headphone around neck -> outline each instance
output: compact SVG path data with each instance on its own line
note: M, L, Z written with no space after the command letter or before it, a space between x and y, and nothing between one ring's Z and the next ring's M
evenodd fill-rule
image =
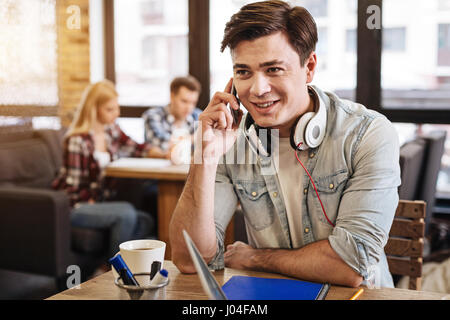
M298 117L291 129L290 138L290 143L293 149L298 150L306 150L309 148L315 148L319 146L325 136L327 117L325 105L313 87L308 86L308 93L313 100L316 112L308 112ZM245 123L245 130L250 139L250 140L259 152L263 151L262 154L269 155L271 150L270 136L271 136L269 129L268 139L256 139L261 129L268 129L259 126L256 124L250 114L248 112ZM261 140L268 141L265 145L261 143Z
M325 136L327 116L324 104L320 99L316 91L310 86L308 86L308 92L315 106L316 112L307 112L299 117L291 129L290 142L292 147L296 150L305 150L309 148L315 148L319 146Z

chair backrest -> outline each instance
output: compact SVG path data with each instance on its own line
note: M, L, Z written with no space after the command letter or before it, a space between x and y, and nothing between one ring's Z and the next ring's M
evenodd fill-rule
M421 286L424 241L426 206L425 201L416 201L400 200L398 205L390 232L388 241L385 247L385 251L390 271L394 275L409 276L409 289L414 290L420 290Z
M431 219L434 207L437 181L438 176L441 166L441 160L444 152L444 148L446 137L446 131L438 130L426 134L422 134L420 137L426 141L427 148L423 166L422 167L422 177L420 178L420 182L418 192L416 199L425 201L427 205L425 221L425 234L428 234Z
M401 184L398 189L399 198L405 200L414 200L418 199L418 193L423 164L426 150L426 141L421 138L417 138L404 144L400 149L400 158L401 180Z

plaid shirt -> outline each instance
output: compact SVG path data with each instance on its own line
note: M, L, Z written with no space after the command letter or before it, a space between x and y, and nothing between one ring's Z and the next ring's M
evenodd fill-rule
M148 109L142 116L144 118L145 134L145 138L146 142L158 147L165 151L169 149L169 142L174 130L175 117L169 112L169 106L165 107L156 107ZM189 115L186 119L186 125L191 135L194 133L194 125L198 118L202 110L195 108L192 114Z
M85 202L91 199L98 201L105 200L112 196L114 185L114 179L104 179L102 171L98 162L94 156L95 149L94 140L92 133L74 134L65 139L63 149L63 165L58 175L51 185L55 189L65 190L69 194L71 206L79 202ZM116 123L106 128L106 146L112 162L120 157L141 157L146 156L150 148L150 144L138 144L124 133Z

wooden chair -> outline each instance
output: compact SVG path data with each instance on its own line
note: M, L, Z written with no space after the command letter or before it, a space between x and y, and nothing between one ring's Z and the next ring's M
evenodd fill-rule
M398 205L390 232L388 241L385 250L390 271L394 275L409 276L409 289L414 290L420 290L421 286L423 247L424 249L424 241L426 205L425 201L414 201L400 200Z

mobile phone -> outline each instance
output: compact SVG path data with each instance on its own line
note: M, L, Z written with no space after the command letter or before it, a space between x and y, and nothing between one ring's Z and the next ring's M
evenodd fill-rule
M233 119L234 124L238 124L239 116L239 109L237 110L233 109L230 104L230 109ZM240 101L237 95L237 91L234 85L234 83L232 83L232 93L235 97L237 101L239 106L240 106Z

